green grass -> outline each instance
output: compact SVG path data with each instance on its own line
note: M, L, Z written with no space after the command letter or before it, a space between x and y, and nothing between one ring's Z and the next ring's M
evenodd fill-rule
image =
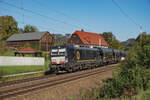
M45 75L44 72L42 72L38 73L30 74L18 76L4 77L0 77L0 82L6 82L16 80L25 79L35 77L41 76Z
M47 66L0 66L0 78L0 82L5 82L15 80L23 79L35 77L41 76L45 75L45 72L49 70L49 67ZM29 72L36 72L37 71L45 71L43 72L37 73L25 75L14 76L6 77L1 77L2 76L14 74L17 74Z
M7 75L16 74L30 72L41 71L45 71L49 69L48 66L0 66L0 73L3 75Z

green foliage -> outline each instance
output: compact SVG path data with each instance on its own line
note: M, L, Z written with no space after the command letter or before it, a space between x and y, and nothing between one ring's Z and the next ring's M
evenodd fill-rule
M109 48L115 49L124 50L124 47L122 43L115 39L113 40L109 43Z
M21 48L24 48L31 47L30 44L31 43L27 43Z
M34 26L28 25L27 25L25 26L24 27L23 32L26 33L31 32L35 32L39 30Z
M0 78L0 82L6 82L16 80L26 79L36 77L45 75L44 74L44 72L38 72L40 73L35 73L22 75L16 76L6 77L2 77Z
M123 50L124 48L123 44L115 38L115 36L111 33L113 32L104 32L102 35L106 41L109 45L109 48L116 49L118 49Z
M61 37L56 39L55 38L54 45L56 46L63 45L67 42L67 38L64 36Z
M4 52L6 47L6 45L5 41L1 41L0 39L0 53Z
M24 29L18 28L18 22L11 16L7 16L9 15L5 16L0 16L0 42L2 40L6 40L7 39L12 35L16 33L20 33L25 32L23 33L31 32L35 32L39 30L34 26L30 25L28 25L24 26Z
M3 75L7 75L16 74L28 72L40 71L44 71L45 70L45 66L0 66L0 72L3 71Z
M4 51L0 51L0 56L14 56L14 50L8 49L4 49Z
M131 38L127 40L123 42L122 42L125 48L124 50L129 51L127 50L131 50L129 49L132 48L135 44L136 46L136 40L133 38Z
M37 50L40 50L40 44L33 44L35 45L31 45L30 47Z
M40 50L40 44L33 44L27 43L24 45L19 47L18 49L30 47L33 49Z
M14 50L12 50L8 48L6 48L6 42L4 41L0 41L0 56L13 56L14 54Z
M142 38L147 36L147 33L146 32L142 32L136 39L137 42L139 42L143 39Z
M150 36L148 35L143 35L141 39L135 43L135 46L130 49L127 56L125 61L121 62L117 67L117 69L113 75L113 78L109 79L105 81L100 85L102 86L98 88L96 92L93 90L89 92L89 90L85 91L83 96L81 93L81 100L109 100L107 99L114 100L149 100L150 96L150 55Z
M103 34L102 35L107 42L110 43L111 41L116 39L114 35L113 36L112 32L103 32Z
M130 50L127 57L125 62L123 62L119 65L119 69L117 73L115 74L113 79L107 81L101 88L100 96L103 97L110 97L108 98L121 97L122 95L127 96L131 96L137 94L141 89L146 90L148 87L148 82L150 78L149 74L150 72L148 71L147 71L150 67L150 63L149 65L150 59L150 36L143 36L142 42L142 44L140 40L137 44L137 45L130 49Z
M11 16L0 16L0 40L5 40L9 37L15 33L18 33L18 24L16 20Z

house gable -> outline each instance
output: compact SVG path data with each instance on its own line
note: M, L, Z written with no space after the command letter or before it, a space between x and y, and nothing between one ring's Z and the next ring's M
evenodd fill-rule
M70 38L67 42L67 45L82 45L83 43L79 37L78 35L74 34L72 34Z

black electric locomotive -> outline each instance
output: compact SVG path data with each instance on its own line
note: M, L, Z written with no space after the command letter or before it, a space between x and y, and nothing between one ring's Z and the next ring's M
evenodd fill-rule
M85 68L86 67L94 67L100 65L102 59L99 51L97 48L90 48L82 47L66 46L55 46L57 47L53 47L51 53L51 67L50 65L51 70L53 70L57 71L62 70L70 72Z

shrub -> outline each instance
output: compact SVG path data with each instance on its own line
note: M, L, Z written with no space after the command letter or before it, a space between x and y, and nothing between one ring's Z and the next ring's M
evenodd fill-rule
M119 98L119 99L123 97L130 97L130 100L131 100L132 96L142 92L140 91L146 91L144 90L150 89L149 86L150 88L150 36L143 36L143 39L142 41L143 42L139 41L135 43L136 45L130 49L128 53L125 61L121 62L122 63L118 65L117 68L116 72L113 74L113 78L107 80L103 82L102 86L100 87L98 91L98 95L94 95L94 90L88 93L87 92L88 96L86 94L82 100L95 100L108 99L106 100L113 98ZM150 92L148 91L141 95L141 96L139 100L149 100L148 97L149 99ZM137 97L138 96L134 96L135 100Z
M130 50L126 59L126 61L121 63L118 67L117 73L113 75L113 79L108 79L110 80L105 81L104 85L101 87L100 96L100 97L104 97L111 98L125 96L131 96L136 94L140 91L138 90L145 90L147 89L149 85L147 84L150 82L148 82L150 78L149 71L147 71L150 67L150 41L150 36L146 36L148 37L144 37L144 41L143 39L142 44L141 43L137 43L137 45L130 49Z

